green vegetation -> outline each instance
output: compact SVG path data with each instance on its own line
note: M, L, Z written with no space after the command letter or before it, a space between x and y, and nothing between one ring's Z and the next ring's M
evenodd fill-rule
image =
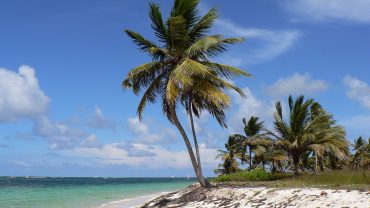
M222 175L221 175L213 180L216 182L220 182L237 181L270 181L274 179L273 174L270 172L265 171L259 168L258 168L251 171L240 171L235 173Z
M212 180L220 185L229 185L255 187L259 186L263 186L275 188L291 188L314 187L344 189L357 189L370 190L370 170L362 171L364 170L350 171L341 170L339 171L323 172L315 174L309 173L304 173L294 177L293 173L272 173L266 172L266 179L261 180L255 177L251 177L252 174L248 174L243 172L220 176Z
M325 111L320 104L311 99L306 99L301 95L295 100L290 96L288 100L288 112L284 115L281 103L277 101L274 116L274 130L265 129L262 122L256 117L251 117L249 121L243 118L245 136L238 134L231 135L226 145L226 151L220 150L219 156L223 161L215 172L220 175L213 181L233 183L238 182L257 184L262 181L270 186L284 186L277 184L280 182L289 186L314 186L321 185L336 186L369 185L370 181L370 138L367 143L363 138L356 139L351 153L349 144L343 127L337 125L332 115ZM248 166L243 170L243 161L249 161ZM242 166L235 161L239 158ZM283 119L286 114L288 119Z
M231 137L229 137L228 141L225 145L225 147L226 151L222 150L218 150L219 153L216 158L220 158L223 160L223 164L220 164L218 169L215 170L215 173L222 175L226 175L237 172L239 169L238 165L239 165L236 159L237 150L234 148L237 143L237 141L235 138Z
M166 117L179 131L187 148L194 171L201 186L209 187L210 183L203 177L200 154L194 124L194 117L199 117L203 111L209 112L222 127L226 127L224 109L230 105L229 90L236 91L240 96L244 96L243 91L232 84L231 80L238 77L249 77L250 75L242 70L228 65L212 62L212 58L226 51L227 46L241 42L243 38L225 38L221 35L209 35L208 33L217 18L217 13L214 8L210 10L203 16L199 15L198 9L199 0L175 0L168 18L164 20L158 4L150 3L149 16L152 28L156 38L156 42L150 41L138 33L130 30L124 30L140 51L150 56L151 62L145 63L132 69L124 80L122 85L126 89L130 89L137 95L142 95L137 111L140 120L147 104L159 101ZM223 161L215 171L220 176L214 181L268 181L273 184L278 180L289 181L296 184L322 183L326 182L331 184L329 177L336 177L332 184L338 184L343 172L325 172L336 170L353 170L348 174L344 174L341 180L347 184L369 179L366 172L370 167L370 138L368 143L360 137L355 143L353 156L343 127L337 125L332 115L325 111L320 104L311 99L305 99L302 95L295 100L289 96L287 112L283 112L281 103L277 102L275 108L273 130L264 129L265 123L257 117L242 120L244 127L244 133L231 135L225 145L225 150L219 150L218 157ZM179 120L177 113L180 107L184 108L188 115L193 143L191 143L188 134ZM359 169L363 170L362 177L356 175ZM291 179L293 173L295 177Z
M319 156L319 150L326 152L330 152L330 154L339 159L345 159L347 155L349 145L345 137L345 133L344 128L336 124L331 115L324 111L317 103L315 104L313 99L304 100L303 96L298 97L295 101L290 95L288 102L289 104L289 121L284 121L282 107L280 102L276 102L275 120L274 125L276 133L270 131L270 134L276 139L274 144L275 148L282 150L291 160L296 176L299 172L301 162L304 166L306 156L313 152Z
M352 169L361 168L366 168L370 169L370 139L369 137L367 144L362 137L359 137L359 138L355 140L354 146L355 154L351 157L350 166Z
M147 39L138 33L128 30L124 30L141 51L149 55L153 61L141 65L131 70L123 82L123 87L130 89L137 95L143 92L141 100L137 110L140 120L144 109L148 103L160 102L164 113L172 124L176 126L182 136L188 151L195 173L200 184L204 187L211 185L203 176L197 139L192 116L198 117L202 111L208 111L218 122L222 127L226 127L224 108L230 105L230 99L224 90L233 90L244 96L242 91L228 81L236 77L251 75L237 68L223 64L212 62L211 58L226 51L228 45L235 44L244 40L240 38L225 38L221 35L207 35L217 17L216 9L211 9L203 16L199 16L198 8L199 0L175 0L168 18L164 20L158 4L150 3L149 16L151 20L151 26L157 39L157 43ZM177 109L182 105L188 114L192 129L192 134L194 141L195 152L187 134L177 116Z

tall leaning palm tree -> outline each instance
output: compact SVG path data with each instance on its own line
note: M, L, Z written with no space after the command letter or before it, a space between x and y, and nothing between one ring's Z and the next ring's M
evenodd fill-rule
M148 40L138 33L128 30L124 30L142 52L146 53L152 58L151 62L143 64L132 69L123 82L123 87L131 89L137 95L144 90L137 112L141 120L143 111L147 103L153 103L159 100L162 106L162 110L172 124L177 127L184 141L188 151L194 171L200 184L204 187L211 186L203 176L198 145L193 122L193 115L198 116L204 110L210 112L222 126L226 126L224 110L230 103L229 98L224 90L229 89L234 90L243 96L243 91L226 81L239 76L250 76L246 72L234 67L210 61L211 58L225 51L228 45L241 42L242 38L224 38L220 35L209 36L208 32L218 15L214 9L209 10L204 16L199 16L197 8L200 0L175 0L174 5L167 20L163 20L158 4L150 3L149 15L155 35L158 39L157 43ZM188 136L177 116L177 109L180 105L184 106L188 113L191 121L196 152L195 154Z
M317 148L319 146L329 146L343 149L348 148L348 143L345 137L345 131L341 126L333 125L332 115L325 113L321 113L313 118L311 116L311 108L314 103L313 99L305 100L303 96L299 96L296 100L293 100L292 96L289 96L289 110L288 121L284 120L282 108L280 101L276 103L276 111L274 117L275 121L274 124L276 133L270 132L277 140L275 145L286 153L292 160L294 167L294 172L296 176L299 172L299 164L302 155L308 151Z

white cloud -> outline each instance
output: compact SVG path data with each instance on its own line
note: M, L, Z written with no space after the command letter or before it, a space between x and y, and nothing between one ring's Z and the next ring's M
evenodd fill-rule
M365 82L351 76L347 75L343 80L343 81L347 88L347 92L346 93L349 98L358 102L362 104L361 105L369 109L370 109L370 86Z
M101 147L101 145L96 136L97 135L92 134L90 135L89 135L86 139L81 142L81 146L89 148L96 148Z
M148 146L144 144L136 143L120 143L116 144L116 147L120 148L126 151L127 152L127 156L132 157L152 157L156 156L156 153Z
M302 20L304 21L308 19L315 21L320 21L341 20L366 23L370 23L370 0L286 0L283 4L287 11L292 13L298 16L300 21Z
M266 102L257 98L248 87L243 89L246 96L246 98L239 97L241 96L235 92L232 92L231 94L233 102L234 102L231 108L236 110L231 112L232 115L231 118L230 133L243 133L243 126L242 119L245 118L249 119L251 116L258 117L263 121L265 121L266 126L272 123L274 108L274 102Z
M148 126L143 122L142 123L138 117L131 117L127 119L129 120L128 121L130 130L134 132L134 133L141 134L148 134L149 130Z
M207 111L203 111L203 113L202 111L199 118L198 118L194 116L194 125L198 143L202 143L206 145L207 147L212 148L223 148L224 145L219 141L224 141L228 136L226 131L221 127L218 124L215 120L213 116ZM189 115L184 110L184 115L187 120L188 128L188 135L191 141L192 140L193 140L191 129L191 125L189 119ZM216 126L212 125L213 121L212 122L213 119Z
M36 120L33 132L34 135L45 139L50 144L50 148L55 149L63 149L72 148L75 146L95 147L99 144L95 136L79 129L72 128L61 122L50 121L46 116L42 116Z
M114 130L116 128L116 124L113 120L106 118L106 117L103 113L103 112L99 106L96 106L95 109L94 114L88 119L87 123L89 127L100 129L110 129Z
M270 96L276 97L292 95L313 95L321 92L326 90L328 88L328 84L325 81L312 79L312 77L308 74L302 74L296 73L292 75L292 76L284 78L279 79L278 81L271 85L266 87L265 89Z
M17 72L19 73L8 70L4 68L0 68L0 122L10 122L20 120L26 118L34 118L44 114L47 110L49 105L50 100L40 88L36 74L34 69L28 66L21 66Z
M67 156L80 157L93 160L98 165L104 166L125 165L132 167L156 169L164 169L168 168L181 169L188 169L192 167L189 156L187 151L183 150L170 150L164 149L159 146L150 146L143 144L138 144L134 143L130 145L119 143L113 143L111 144L107 144L100 148L86 148L78 147L74 149L66 150L64 152ZM214 159L217 154L217 150L208 148L203 144L200 145L200 150L202 158L202 163L205 168L216 168L218 161ZM143 154L139 153L143 151Z
M134 133L136 137L135 141L140 143L151 144L159 144L172 143L176 142L177 138L177 134L176 133L173 129L169 128L165 128L157 125L157 129L160 131L150 131L148 126L145 122L141 121L140 121L138 117L130 117L129 119L128 117L129 130Z
M243 64L252 65L271 60L284 53L288 51L297 41L301 35L301 32L294 30L273 30L254 28L243 27L229 20L224 19L220 18L215 23L215 27L218 33L225 34L235 36L243 37L247 39L246 46L243 52L238 52L237 54L233 54L221 57L220 60L221 61L232 65L239 66ZM251 48L248 45L253 43L257 45Z
M203 133L205 129L204 128L208 123L211 116L208 111L204 111L200 114L199 118L193 115L194 126L195 130L196 133L199 134ZM189 131L191 131L191 125L189 116L185 110L184 111L184 116L186 119L188 126Z

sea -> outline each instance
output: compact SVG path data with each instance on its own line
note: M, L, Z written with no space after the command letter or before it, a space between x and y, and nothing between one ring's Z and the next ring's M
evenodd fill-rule
M98 178L76 177L0 177L0 208L123 208L134 207L161 194L182 189L194 183L195 178Z

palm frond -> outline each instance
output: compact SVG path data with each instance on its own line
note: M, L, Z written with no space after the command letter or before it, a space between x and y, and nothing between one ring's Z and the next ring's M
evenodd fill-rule
M167 22L168 32L168 42L169 46L172 50L176 49L179 50L185 47L188 39L188 32L186 26L186 19L182 16L173 16L175 17L170 17Z
M214 22L217 18L217 13L215 9L211 9L195 24L191 31L189 35L192 42L205 36L205 33L212 27Z
M219 35L213 35L215 36L210 36L202 37L204 38L198 40L193 44L186 50L186 54L190 57L203 56L214 56L226 50L227 45L243 42L245 40L241 38L223 38Z
M129 30L125 30L126 33L139 48L141 51L145 52L149 52L149 49L152 48L158 48L158 46L156 46L156 44L144 38L143 36L136 32Z
M154 3L150 3L150 8L149 15L152 22L152 28L155 32L156 37L162 42L165 43L167 42L167 29L163 21L161 12L158 5Z
M234 78L242 76L251 77L251 74L248 73L241 69L227 65L218 63L206 62L200 62L203 64L207 66L211 69L218 75L222 76L228 79L234 79Z

